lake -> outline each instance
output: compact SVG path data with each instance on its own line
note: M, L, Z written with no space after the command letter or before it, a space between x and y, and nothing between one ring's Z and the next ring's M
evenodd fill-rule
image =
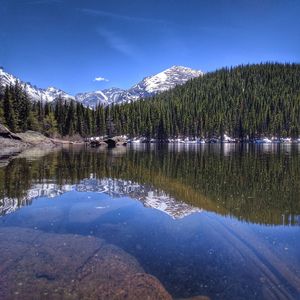
M185 299L200 296L196 299L300 299L300 145L205 144L201 145L136 145L108 150L73 147L46 151L38 150L28 150L0 167L0 299L8 299L156 299Z

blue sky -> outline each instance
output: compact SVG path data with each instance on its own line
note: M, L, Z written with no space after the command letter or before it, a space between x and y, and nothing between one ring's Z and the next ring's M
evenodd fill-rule
M157 73L173 65L182 65L208 72L225 66L266 61L293 62L300 62L300 1L295 0L171 0L61 0L0 0L0 66L22 79L41 87L56 86L72 94L77 92L97 90L113 86L128 88L146 76Z

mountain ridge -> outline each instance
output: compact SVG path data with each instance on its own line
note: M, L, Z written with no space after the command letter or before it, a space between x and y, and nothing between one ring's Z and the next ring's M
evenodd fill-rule
M201 71L195 70L187 67L175 65L167 69L156 74L145 77L139 82L128 89L122 89L117 87L113 87L89 92L82 92L75 94L75 96L69 94L62 90L55 87L40 88L28 82L25 82L0 68L0 86L4 87L11 84L16 84L18 81L22 87L33 101L52 102L59 98L63 98L65 100L74 100L83 104L84 106L94 108L99 104L106 106L112 104L129 103L140 99L149 97L183 84L193 78L201 76L205 73Z
M13 84L13 85L19 82L21 86L26 92L30 98L34 101L51 102L58 98L58 97L62 97L64 99L74 99L74 97L68 94L62 90L51 86L46 88L40 88L28 82L25 82L21 80L13 75L7 72L5 72L3 68L0 68L0 86L4 87L8 85Z
M112 88L102 90L93 92L81 93L75 95L76 100L86 105L88 103L90 107L95 107L98 103L105 105L125 103L133 102L142 98L150 97L175 87L175 86L184 84L189 80L198 77L203 76L203 72L199 70L195 70L187 67L175 65L167 69L156 74L145 77L139 82L128 89Z

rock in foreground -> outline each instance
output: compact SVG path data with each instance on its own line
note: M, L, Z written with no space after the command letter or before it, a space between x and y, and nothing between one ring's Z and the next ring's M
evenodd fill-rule
M171 297L156 278L144 272L142 268L134 258L119 248L109 244L99 238L67 234L61 234L45 233L37 230L17 228L0 228L0 299L92 299L171 299Z

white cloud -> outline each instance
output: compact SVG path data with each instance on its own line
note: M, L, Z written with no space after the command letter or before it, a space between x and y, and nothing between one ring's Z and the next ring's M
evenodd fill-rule
M109 80L103 77L97 77L93 80L99 82L103 81L108 82Z

